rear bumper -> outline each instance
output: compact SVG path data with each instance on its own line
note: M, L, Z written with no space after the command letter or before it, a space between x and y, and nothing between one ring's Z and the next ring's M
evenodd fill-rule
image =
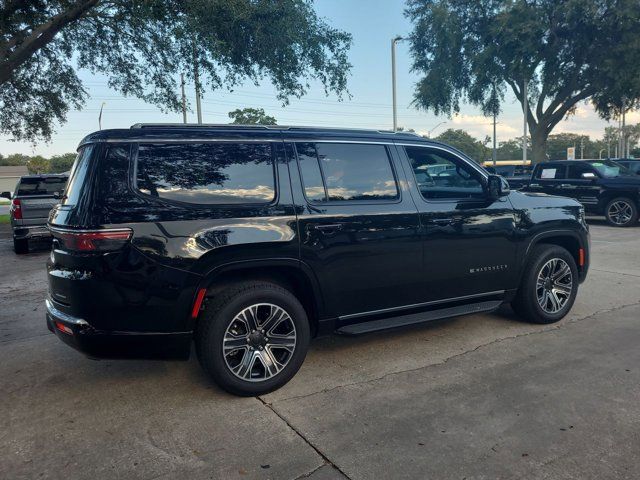
M45 225L23 226L15 225L13 228L13 237L18 240L21 239L46 238L51 237L51 233Z
M45 299L46 312L46 321L48 329L66 344L92 358L133 359L181 359L185 360L189 358L192 336L191 332L160 333L154 332L108 332L95 329L86 320L69 315L56 308L55 302L49 298Z

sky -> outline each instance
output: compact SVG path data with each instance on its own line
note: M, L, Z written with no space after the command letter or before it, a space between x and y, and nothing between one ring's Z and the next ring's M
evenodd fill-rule
M404 0L316 0L315 9L329 24L353 34L353 43L348 56L353 69L347 83L351 97L340 102L335 95L326 97L321 86L315 83L303 99L292 99L286 108L276 98L272 85L267 80L258 86L249 83L235 88L233 92L223 89L205 89L202 103L204 123L229 123L228 112L237 108L260 107L276 118L279 124L386 129L392 129L391 71L390 46L391 37L410 34L412 24L404 15ZM12 153L37 154L47 156L75 151L80 140L87 134L98 129L98 116L100 107L104 101L102 128L127 128L137 122L182 122L182 113L163 114L158 108L134 98L127 98L107 87L107 77L80 70L79 74L90 96L82 110L69 112L66 124L58 125L51 142L33 145L25 142L12 142L9 137L0 136L0 154L5 155ZM463 129L479 139L492 134L492 118L484 117L476 107L464 104L460 115L450 118L415 109L411 104L415 85L420 76L411 71L411 59L406 42L399 42L397 46L397 79L398 125L413 129L422 134L431 132L434 137L447 128ZM558 125L553 133L573 132L600 138L607 123L597 116L589 104L580 104L574 116ZM503 113L498 117L497 142L523 135L522 109L513 96L508 95L502 107ZM640 122L640 113L627 114L628 123ZM187 95L193 105L195 96L193 85L187 85ZM188 122L195 122L197 117L194 111L188 113Z

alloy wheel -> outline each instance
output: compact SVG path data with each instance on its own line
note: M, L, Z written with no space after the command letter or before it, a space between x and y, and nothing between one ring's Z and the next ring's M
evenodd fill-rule
M573 290L573 276L570 267L566 261L560 258L552 258L545 263L539 272L536 283L536 290L538 302L541 308L547 313L554 314L562 310L569 300Z
M279 374L289 362L295 350L297 337L294 323L289 314L282 308L276 305L268 303L258 303L245 308L236 315L227 327L223 340L223 353L225 362L230 371L237 377L245 381L258 382L267 380Z
M607 213L609 218L614 224L619 225L624 225L628 223L631 219L633 215L633 208L628 202L621 200L612 203L609 207Z

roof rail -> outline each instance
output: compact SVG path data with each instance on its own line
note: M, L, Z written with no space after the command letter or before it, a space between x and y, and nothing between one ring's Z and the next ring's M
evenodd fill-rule
M133 129L156 128L213 128L211 127L232 129L239 128L277 130L311 130L332 131L355 132L367 132L385 134L399 134L416 136L421 137L417 133L413 132L385 130L379 129L352 128L330 127L305 126L287 125L257 125L253 124L249 125L243 124L209 124L177 123L136 123L129 128Z

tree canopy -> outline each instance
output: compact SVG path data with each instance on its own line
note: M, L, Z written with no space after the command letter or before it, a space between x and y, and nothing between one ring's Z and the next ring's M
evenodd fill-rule
M465 131L460 129L450 129L452 128L446 130L436 137L435 140L448 144L458 149L476 161L481 163L488 159L491 155L490 150L486 146L486 144L478 140Z
M520 103L524 104L523 83L528 82L528 102L527 115L534 162L546 159L547 138L557 123L572 113L580 102L590 99L604 118L617 114L622 104L626 110L640 98L640 42L638 38L640 3L636 0L537 0L533 1L479 0L409 0L406 13L415 25L410 37L414 71L423 75L415 87L414 102L420 108L432 110L437 114L458 113L463 100L479 106L486 115L497 113L507 90L511 90Z
M330 26L316 14L310 0L149 0L141 1L119 0L3 0L0 4L0 132L22 140L49 139L55 122L64 122L70 108L81 108L89 95L78 75L78 68L106 75L110 87L127 96L137 97L168 111L179 111L181 107L178 84L179 74L183 73L188 80L194 81L194 64L198 64L201 81L213 89L223 86L231 88L246 80L256 83L266 78L275 86L278 99L285 103L290 96L299 97L305 94L312 80L320 81L327 93L344 94L350 66L347 56L352 36Z
M267 125L276 125L277 121L275 117L266 114L263 108L244 108L242 109L237 109L228 113L228 115L232 120L232 124L239 124L250 125L254 124Z

